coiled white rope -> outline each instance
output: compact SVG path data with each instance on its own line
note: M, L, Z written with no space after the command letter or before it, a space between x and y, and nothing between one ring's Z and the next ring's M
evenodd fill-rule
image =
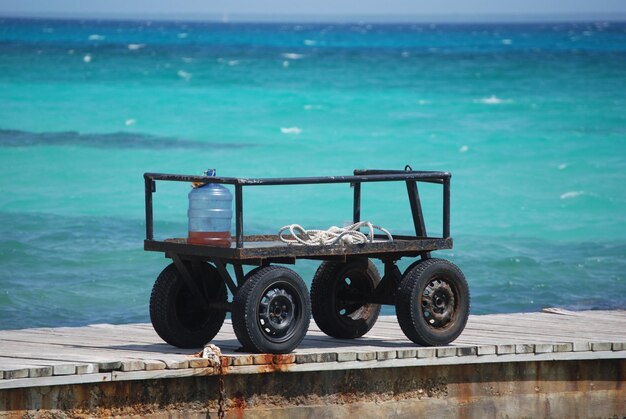
M379 230L386 234L389 242L394 240L389 231L381 227L373 225L370 221L362 221L343 228L333 226L326 230L307 230L297 224L293 224L282 227L278 233L280 240L288 244L315 246L318 245L333 245L339 242L342 244L351 244L372 243L374 240L374 230ZM369 230L368 235L357 230L366 226ZM290 236L284 236L285 231L289 231Z

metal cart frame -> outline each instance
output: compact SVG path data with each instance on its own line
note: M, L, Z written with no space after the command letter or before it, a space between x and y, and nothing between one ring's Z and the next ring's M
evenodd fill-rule
M246 330L238 332L237 328L255 328L255 324L238 324L237 304L238 295L254 271L244 274L243 265L252 265L268 268L274 264L293 264L299 259L312 259L325 261L317 272L324 278L313 280L311 294L317 288L317 299L338 299L338 287L343 287L343 298L350 301L354 308L356 293L361 306L387 304L407 306L404 314L398 314L400 325L411 340L423 344L446 344L457 336L464 327L469 309L469 292L463 275L457 267L445 260L430 258L433 251L452 248L453 242L450 236L450 173L434 171L414 171L408 167L404 170L355 170L353 176L273 178L248 178L214 177L153 173L144 173L145 186L146 234L144 250L162 252L174 262L168 275L176 278L167 281L178 281L191 291L189 296L209 310L233 311L233 324L236 334L245 348L257 352L290 352L305 334L287 339L289 344L278 345L259 343L259 336L245 337ZM371 182L404 182L407 189L415 235L394 235L394 241L376 240L372 243L325 246L310 246L288 245L280 241L277 235L244 235L243 190L249 187L348 183L353 189L353 222L359 222L361 217L361 194L362 184ZM188 244L186 238L154 240L153 195L156 191L156 181L195 182L234 185L235 215L236 230L233 244L229 247ZM418 188L418 182L441 184L443 192L442 237L431 237L427 235ZM215 269L213 288L221 282L233 293L233 302L224 301L225 289L219 297L208 298L204 278L207 274L197 264L209 262ZM276 299L275 312L285 305L295 309L294 299L303 291L289 288L294 281L289 278L286 282L288 291L264 295ZM178 346L193 346L169 336L185 324L169 325L169 332L156 324L152 309L155 290L154 288L151 303L151 317L156 330L165 340ZM376 279L377 272L365 274L366 279L362 279L358 270L371 272L368 262L370 258L379 259L384 263L384 274L381 280ZM395 263L403 257L420 257L402 275ZM340 284L337 276L359 277L359 289L355 290ZM335 329L332 322L347 321L346 330L354 328L345 312L340 317L320 320L329 324L325 329ZM446 321L433 327L432 320L437 314L437 304L453 312L445 314ZM161 309L161 323L176 313L171 308L168 313ZM169 300L175 298L162 291L161 305L167 305ZM345 331L326 330L322 329L332 336L343 337ZM325 314L316 315L316 301L313 301L313 316L319 326L318 317L329 317ZM267 313L259 326L263 336L263 324L272 324ZM235 281L226 269L227 264L234 265ZM436 301L428 295L437 292L444 299ZM403 291L401 286L409 276L413 278ZM415 303L429 305L428 312L419 308ZM262 303L256 302L258 310L269 310ZM407 330L416 328L415 322L419 323L423 320L416 333ZM338 273L347 264L351 264L348 272ZM360 330L349 337L359 337L364 333ZM259 291L245 290L246 297L254 299L247 294ZM309 313L304 306L300 318ZM437 285L437 280L443 280L444 286ZM362 328L371 329L373 322ZM302 301L300 305L308 305L309 301ZM375 239L387 238L376 234ZM423 276L428 276L427 280L419 280Z

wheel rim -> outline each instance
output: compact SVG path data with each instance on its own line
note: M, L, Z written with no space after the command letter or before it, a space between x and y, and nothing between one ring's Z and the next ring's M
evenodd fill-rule
M373 286L368 279L367 275L363 275L357 272L349 272L336 282L335 298L335 311L338 316L346 319L357 320L369 316L370 308L371 305L363 302L364 296L373 290Z
M264 291L259 301L258 322L263 333L268 339L274 342L283 342L290 339L297 329L297 325L301 317L301 312L298 302L298 296L295 290L286 284L273 284Z
M456 300L454 286L444 279L440 278L435 278L427 283L422 292L420 300L421 304L421 311L423 319L430 327L438 329L443 329L454 323L456 312Z

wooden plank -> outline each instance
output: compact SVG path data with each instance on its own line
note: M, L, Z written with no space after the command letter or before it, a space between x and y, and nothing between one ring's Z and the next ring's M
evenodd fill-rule
M34 369L28 373L28 377L39 376L57 375L88 374L98 372L98 365L95 363L82 363L48 360L35 357L30 357L12 358L7 356L0 358L0 371L5 370L8 365L9 369L11 366L20 365L27 366L32 365ZM48 369L50 369L51 374L47 374ZM14 371L13 375L20 374Z
M17 359L0 357L0 378L4 379L19 378L24 378L28 377L31 378L51 376L53 375L53 369L51 365L46 365L39 360L23 359ZM28 374L24 377L23 369L28 369Z
M76 360L86 360L90 359L95 362L103 358L106 362L111 361L121 362L121 369L128 371L141 369L142 367L140 362L142 358L152 359L156 359L166 364L168 368L187 368L190 355L164 354L158 352L148 351L137 351L102 348L91 348L56 345L49 345L37 343L29 345L25 351L24 347L18 343L5 341L0 345L0 349L3 353L7 354L11 353L32 358L67 360L73 358Z
M409 365L441 362L445 365L487 362L521 362L540 359L568 359L572 356L584 359L626 358L626 311L613 312L577 312L573 314L525 313L471 316L465 330L458 339L449 346L436 348L425 348L410 342L403 334L394 316L381 316L377 324L365 337L358 339L336 339L325 336L313 322L302 344L289 356L284 359L289 371L339 368L344 369L358 363L358 368ZM176 348L162 342L149 324L108 325L101 324L78 328L42 328L0 332L0 372L3 384L33 378L54 378L54 374L90 374L100 370L115 371L115 379L143 379L150 377L205 375L214 372L207 359L193 357L201 348L189 350ZM234 335L231 323L228 319L212 343L217 344L228 358L230 367L239 371L253 371L256 366L274 362L272 356L235 352L240 346Z
M341 362L294 364L290 366L287 372L321 371L336 370L381 368L390 368L414 366L457 365L495 363L565 360L623 359L625 354L613 352L590 352L550 353L537 354L533 353L521 354L470 356L459 357L455 356L445 357L415 358L397 358L386 360L359 361L355 359ZM258 367L254 366L229 367L229 374L253 374L258 373Z
M90 383L95 383L111 381L111 373L96 373L94 374L70 375L61 376L43 377L32 378L10 379L0 380L0 390L5 389L32 387L39 387L57 385L77 384Z
M212 368L197 368L175 369L167 369L155 371L141 371L127 372L115 371L111 373L113 381L142 380L153 379L176 378L198 376L208 376L216 374L216 369ZM258 371L258 367L254 367Z

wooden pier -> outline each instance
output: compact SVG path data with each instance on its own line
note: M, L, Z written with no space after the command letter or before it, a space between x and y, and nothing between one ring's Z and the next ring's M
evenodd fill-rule
M286 355L251 354L242 352L228 321L212 343L221 349L221 358L208 359L196 355L201 350L184 350L164 344L149 324L108 325L104 324L73 328L46 328L0 331L0 417L18 417L53 412L85 417L119 415L207 417L222 409L233 417L242 412L275 417L341 417L355 412L364 417L418 417L422 415L479 417L489 408L499 416L626 417L626 311L596 311L574 312L549 308L543 312L471 316L463 334L451 345L443 347L420 347L407 340L393 316L383 316L365 337L354 340L335 339L322 334L313 322L304 341L293 353Z

